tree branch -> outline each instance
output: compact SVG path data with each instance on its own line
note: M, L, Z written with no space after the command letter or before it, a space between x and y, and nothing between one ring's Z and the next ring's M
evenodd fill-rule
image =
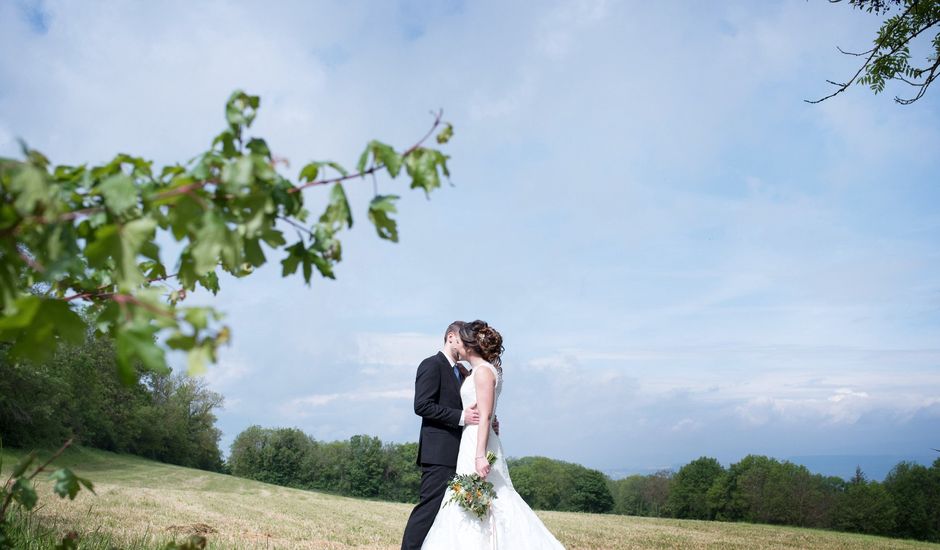
M73 439L69 438L57 452L50 457L47 461L37 468L35 472L25 478L26 479L31 481L33 479L64 452L72 443ZM13 492L8 492L0 509L0 522L4 521L5 514L13 498ZM12 474L5 484L4 488L8 487L13 479Z
M55 460L72 444L73 440L72 437L66 441L58 451L44 463L34 472L26 479L32 480L37 475L41 472L45 470L45 468Z
M113 286L113 283L108 283L100 286L93 290L78 293L68 297L64 297L61 299L67 302L77 299L100 297L113 294L113 292L107 292L103 293L99 291L109 288ZM178 272L173 274L151 278L145 280L145 283L157 282L173 278L178 276Z
M896 102L902 105L908 105L920 99L925 93L928 86L936 79L938 75L937 71L940 66L940 57L929 69L925 71L929 71L926 79L921 83L911 82L901 77L902 80L912 86L920 88L914 98L902 99L898 96L894 98Z
M871 54L874 50L874 49L863 52L857 52L859 53L851 52L850 52L843 50L838 46L836 46L837 50L841 53L847 55L853 56L857 56L859 57Z
M384 168L383 164L379 163L362 172L321 180L310 181L298 186L288 189L288 193L295 193L309 187L341 182L347 180L372 174ZM435 117L433 124L426 134L417 142L403 153L401 156L406 157L420 147L433 133L436 128L440 126L443 113L440 109L437 113L431 112Z
M876 54L881 48L877 45L870 52L864 64L858 70L852 78L845 83L840 85L827 79L829 83L840 87L835 92L817 100L805 100L803 101L812 104L818 104L843 92L852 84L856 81L862 72L869 66ZM892 55L897 52L921 32L936 23L936 21L923 29L921 29L907 39L886 55ZM910 5L898 18L892 27L897 26L903 18L907 16L916 4L916 2ZM836 47L841 52L841 48Z

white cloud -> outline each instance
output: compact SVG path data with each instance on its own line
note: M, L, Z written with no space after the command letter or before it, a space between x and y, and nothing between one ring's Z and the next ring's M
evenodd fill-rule
M578 39L577 35L586 31L594 24L604 19L608 11L608 2L604 0L577 0L577 1L559 3L541 17L536 32L536 48L550 58L557 60L565 57Z
M691 431L699 429L703 425L699 421L689 418L683 418L672 426L671 431L676 432Z
M366 401L392 400L397 401L414 399L414 389L394 389L392 390L371 390L324 394L316 394L293 399L280 407L283 415L294 417L304 417L311 414L310 408L324 407L331 404L340 405L344 403L360 403Z
M415 368L425 358L437 352L443 345L443 336L418 333L358 333L356 337L356 362L363 365L405 366Z
M218 363L207 369L204 377L209 386L214 390L222 392L231 389L241 380L252 373L253 369L244 359L234 354L230 354L227 350L223 349L220 353L220 358Z

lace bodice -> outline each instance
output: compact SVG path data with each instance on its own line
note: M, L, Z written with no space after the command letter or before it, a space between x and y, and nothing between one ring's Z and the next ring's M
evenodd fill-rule
M473 404L477 403L475 375L480 369L489 368L494 373L496 381L492 415L496 414L497 403L501 392L503 380L502 370L488 363L483 363L472 370L463 383L460 392L463 408L465 409Z

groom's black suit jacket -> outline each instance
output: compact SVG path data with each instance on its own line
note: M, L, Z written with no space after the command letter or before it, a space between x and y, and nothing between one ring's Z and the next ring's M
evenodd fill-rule
M463 413L460 395L460 384L463 378L458 379L454 374L453 369L443 352L439 352L435 355L424 359L418 367L415 384L414 411L423 418L419 437L417 463L456 466L462 429L459 423Z

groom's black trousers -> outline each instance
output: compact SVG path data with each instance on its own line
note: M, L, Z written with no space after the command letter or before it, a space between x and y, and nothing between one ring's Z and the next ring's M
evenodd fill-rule
M429 464L422 464L422 474L419 503L415 506L407 523L402 542L401 550L419 550L423 543L440 508L448 483L454 476L456 472L456 466Z

